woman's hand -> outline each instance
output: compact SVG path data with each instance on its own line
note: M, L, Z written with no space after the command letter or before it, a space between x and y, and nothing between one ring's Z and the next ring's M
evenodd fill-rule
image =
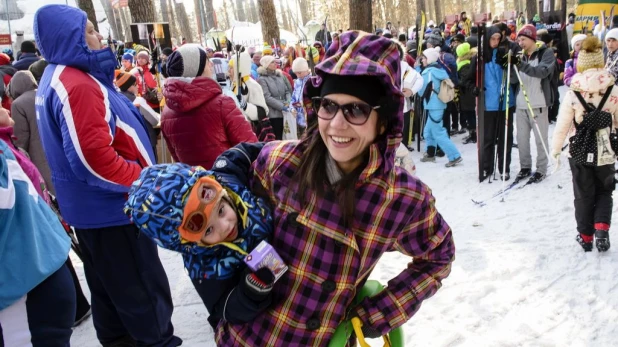
M403 88L402 90L404 97L408 97L412 96L412 90L411 90L407 88Z

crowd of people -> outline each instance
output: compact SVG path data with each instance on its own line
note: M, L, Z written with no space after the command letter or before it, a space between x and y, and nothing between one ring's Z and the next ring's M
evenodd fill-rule
M323 25L312 46L235 47L229 52L191 43L151 50L136 43L118 53L103 45L102 38L82 10L61 4L41 7L34 17L35 42L23 42L18 60L0 53L0 71L5 79L0 112L0 213L4 222L0 227L0 283L16 283L0 288L0 341L5 345L70 345L71 328L91 316L98 340L105 347L182 345L171 321L173 303L167 276L157 253L157 246L181 253L188 276L207 309L218 346L325 345L341 323L355 321L357 339L382 337L409 320L449 274L455 251L451 229L437 210L430 189L414 176L413 141L424 140L423 165L430 165L445 155L447 169L462 163L461 146L478 142L482 181L499 172L501 180L510 180L511 154L516 136L520 165L515 181L540 182L547 176L550 156L559 164L567 135L575 196L578 241L585 251L608 251L618 134L618 90L613 90L618 71L618 28L604 33L605 46L596 37L572 36L573 55L562 72L550 34L533 24L502 22L477 26L462 12L454 25L441 27L430 21L411 36L388 24L372 33L350 30L331 33ZM386 251L398 251L412 260L380 292L354 305L352 300ZM267 242L286 265L287 272L247 267L247 256ZM68 256L71 246L80 253L91 297L88 304ZM174 163L158 163L160 140L165 142ZM558 87L562 82L570 88L559 106ZM532 165L531 132L536 141L536 163ZM552 144L548 143L549 123L556 122Z

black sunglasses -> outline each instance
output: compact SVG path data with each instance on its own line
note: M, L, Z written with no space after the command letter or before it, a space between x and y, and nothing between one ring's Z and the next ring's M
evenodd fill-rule
M325 120L332 120L341 108L344 117L350 124L357 125L362 125L366 123L372 111L381 107L379 106L373 106L363 103L357 103L355 102L341 105L327 98L315 97L312 100L312 106L318 117Z

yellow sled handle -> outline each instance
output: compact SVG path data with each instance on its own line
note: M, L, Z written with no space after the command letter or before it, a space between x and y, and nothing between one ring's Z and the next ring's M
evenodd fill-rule
M328 347L344 347L350 337L353 329L360 347L371 347L366 341L363 333L362 332L362 322L359 317L354 317L349 321L342 322L335 332L329 343ZM365 297L377 294L385 287L376 280L368 280L357 294L354 300L354 304L359 304ZM384 342L384 347L404 347L404 336L402 326L394 329L388 334L383 336Z
M355 317L351 319L352 326L355 332L360 347L371 347L366 341L363 333L362 332L362 321L357 317ZM390 339L388 335L384 335L383 337L384 341L384 347L391 347L391 343Z

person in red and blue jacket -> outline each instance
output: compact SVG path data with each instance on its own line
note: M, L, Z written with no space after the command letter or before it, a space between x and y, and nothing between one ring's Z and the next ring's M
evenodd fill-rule
M168 280L159 258L156 245L148 238L140 237L136 228L123 213L123 206L131 183L138 178L142 168L154 164L154 157L145 127L137 110L127 99L116 91L113 82L116 60L111 48L103 48L101 41L102 37L80 9L62 5L46 5L37 11L34 18L34 34L41 53L49 63L41 79L36 98L39 131L50 169L62 217L75 228L84 260L86 278L91 291L93 319L98 339L104 347L125 342L153 346L179 346L183 341L174 335L171 320L173 307Z
M335 38L322 63L314 68L317 75L305 84L303 101L307 112L308 130L301 141L267 142L252 166L250 184L253 194L263 194L273 205L274 231L272 245L290 269L274 284L272 306L249 323L222 322L218 327L216 338L217 346L327 346L340 324L353 317L361 319L364 337L375 338L397 328L414 316L424 301L435 294L450 271L455 251L451 230L436 208L430 189L403 169L395 166L395 156L402 139L404 101L400 86L400 55L396 43L388 39L358 31L348 31ZM392 271L396 273L382 292L353 306L354 298L385 252L396 252L412 262Z

